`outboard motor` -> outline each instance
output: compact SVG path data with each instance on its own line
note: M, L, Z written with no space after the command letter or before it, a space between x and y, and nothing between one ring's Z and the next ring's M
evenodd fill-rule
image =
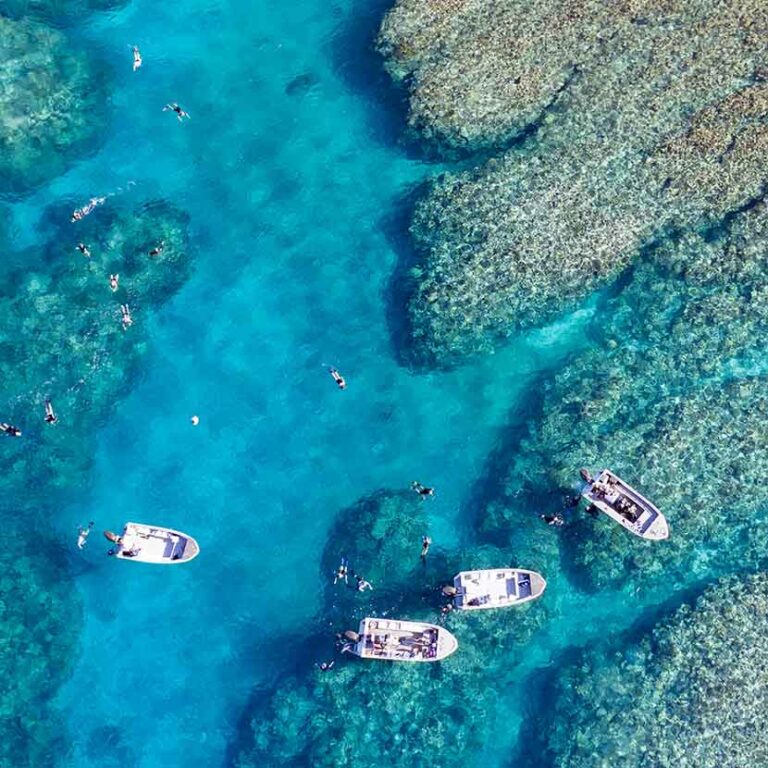
M580 475L586 483L593 483L593 478L590 473L588 469L584 468L580 468Z
M446 597L454 597L457 595L458 591L456 587L452 585L446 585L442 587L441 593Z

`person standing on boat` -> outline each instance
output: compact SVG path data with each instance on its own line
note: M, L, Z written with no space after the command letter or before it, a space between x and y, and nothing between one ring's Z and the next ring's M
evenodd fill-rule
M425 563L430 546L432 543L432 539L425 535L422 539L422 547L420 557Z

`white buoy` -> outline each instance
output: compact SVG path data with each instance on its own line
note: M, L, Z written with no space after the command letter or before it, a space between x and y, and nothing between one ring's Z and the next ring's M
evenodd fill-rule
M194 427L198 425L200 420L198 416L194 414L191 418L191 423Z

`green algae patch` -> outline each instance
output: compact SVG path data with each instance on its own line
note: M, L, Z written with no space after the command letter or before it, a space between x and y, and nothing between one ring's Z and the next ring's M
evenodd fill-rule
M400 2L383 24L382 45L395 71L408 74L414 99L450 111L455 124L432 113L411 117L422 133L446 144L471 150L498 147L498 155L478 169L443 176L416 207L410 232L420 261L405 310L412 330L414 363L440 367L493 348L507 336L552 320L634 264L644 249L678 231L714 224L761 199L768 181L762 158L768 145L768 94L763 75L768 63L764 34L768 26L768 8L762 3L621 3L614 7L598 2L528 4L513 2ZM510 138L525 134L526 143L505 150ZM450 88L435 87L435 80L450 79Z
M768 576L761 574L743 579L728 578L703 594L693 607L684 606L641 640L628 643L620 652L601 649L586 652L580 664L565 669L558 681L555 711L550 713L549 747L555 768L673 768L709 768L758 766L766 763L767 755L763 722L768 700Z
M66 170L73 157L92 147L105 123L103 77L88 58L74 47L64 33L29 20L13 20L0 16L0 55L4 61L0 79L0 195L17 196L29 191Z

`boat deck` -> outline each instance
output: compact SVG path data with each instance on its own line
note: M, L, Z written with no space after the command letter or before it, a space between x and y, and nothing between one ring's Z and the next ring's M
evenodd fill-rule
M121 543L118 556L128 559L134 559L147 562L170 562L189 559L197 554L197 548L192 540L174 531L128 523L121 538Z
M435 661L445 657L455 650L457 643L451 634L437 626L415 622L368 618L363 620L360 627L360 639L355 648L355 653L362 658L408 661Z
M544 590L545 582L539 575L529 571L514 569L488 569L486 570L461 572L454 578L454 586L459 590L454 602L457 608L464 609L484 607L500 607L526 601L538 596Z

